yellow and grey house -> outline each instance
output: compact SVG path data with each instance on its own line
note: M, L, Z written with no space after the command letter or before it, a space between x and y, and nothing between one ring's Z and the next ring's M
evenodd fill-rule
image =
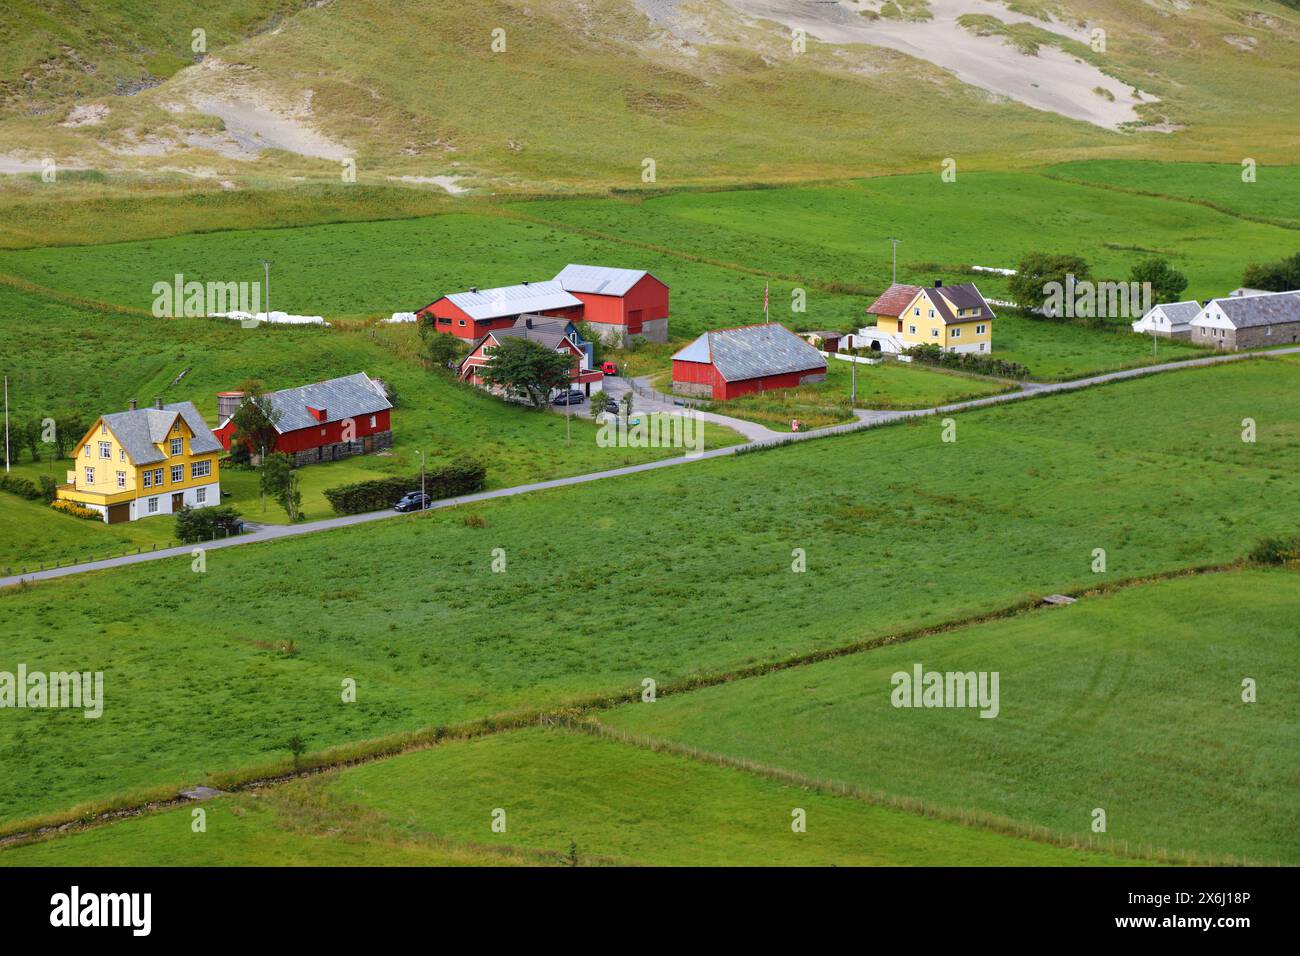
M108 524L179 512L184 507L200 508L220 504L218 459L223 449L192 402L163 405L160 398L152 408L136 409L134 400L129 411L102 415L74 447L75 467L67 472L67 484L57 487L57 498L101 513Z
M931 344L940 346L944 351L986 353L992 351L992 324L996 316L973 282L947 286L936 280L933 288L894 284L866 310L868 317L876 319L875 330L863 328L858 336L882 342L882 351L901 351L916 345Z

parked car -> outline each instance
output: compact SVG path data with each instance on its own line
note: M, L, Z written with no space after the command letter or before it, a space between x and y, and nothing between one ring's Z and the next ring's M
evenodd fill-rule
M606 361L601 364L600 369L605 376L618 376L618 369L615 363L611 361Z
M567 405L580 404L585 401L585 395L580 391L572 390L559 395L553 399L553 404L558 405Z
M618 414L621 409L620 403L616 400L612 398L607 398L604 403L604 411L609 413Z
M407 512L426 509L431 506L432 500L428 495L417 491L406 493L394 506L394 510L398 512Z

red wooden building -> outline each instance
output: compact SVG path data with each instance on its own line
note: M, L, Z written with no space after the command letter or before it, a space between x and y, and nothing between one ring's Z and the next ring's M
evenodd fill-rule
M636 336L655 342L666 342L668 337L669 287L647 271L585 265L569 264L554 279L567 291L583 303L582 321L592 323L605 340L622 340Z
M362 373L270 393L266 397L278 418L276 425L277 436L274 451L293 455L297 466L390 448L392 441L390 417L391 407L382 385ZM221 423L214 432L224 449L230 449L235 427L232 416L244 398L241 392L222 392L218 400Z
M732 399L748 393L796 387L802 383L824 380L828 365L818 350L778 323L765 324L706 332L673 356L673 389L683 393L718 400Z
M511 328L491 330L475 343L459 367L459 374L462 379L480 387L491 387L479 374L479 369L491 361L491 350L510 337L528 339L558 352L565 352L573 355L573 365L570 374L570 387L589 395L591 383L603 381L603 372L590 367L590 352L583 347L576 333L562 320L550 322L527 316Z
M568 292L555 280L481 290L473 287L469 291L445 295L417 311L417 321L431 323L436 331L452 334L468 341L475 341L491 330L512 327L520 315L528 313L555 316L579 322L583 312L583 302Z

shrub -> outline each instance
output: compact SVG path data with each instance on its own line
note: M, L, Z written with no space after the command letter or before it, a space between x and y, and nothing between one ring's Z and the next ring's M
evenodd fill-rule
M57 483L53 477L49 475L42 474L40 477L41 490L42 496L46 503L51 503L56 499L57 489Z
M21 497L33 500L39 499L42 495L41 489L32 480L13 474L1 474L0 479L0 488Z
M420 488L420 475L411 477L393 477L348 484L325 490L324 494L337 514L346 515L390 508L395 501L408 492ZM464 459L427 471L424 480L426 493L433 499L453 497L483 490L487 468L475 459Z
M939 345L926 343L908 348L904 353L920 363L941 367L958 369L998 377L1016 379L1024 379L1030 377L1030 370L1021 364L976 353L960 353L944 351Z
M242 519L238 511L231 506L218 506L196 509L186 506L176 514L175 523L177 540L185 543L211 540L215 537L224 537L239 533L239 528Z
M53 509L80 519L102 521L104 517L100 512L80 506L74 502L65 500L56 500L50 504Z
M1300 534L1289 538L1269 538L1259 541L1249 554L1249 560L1254 563L1268 565L1282 565L1294 562L1300 562Z

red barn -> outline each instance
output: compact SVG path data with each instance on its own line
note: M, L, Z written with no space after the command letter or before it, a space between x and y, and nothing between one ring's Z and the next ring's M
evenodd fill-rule
M576 332L562 322L543 322L526 316L521 322L509 328L490 331L474 344L459 368L460 378L482 388L490 386L479 374L479 369L491 361L490 351L509 337L525 338L558 352L567 352L573 355L573 365L570 375L570 387L579 389L589 396L591 383L603 380L603 374L600 370L591 368L589 363L590 353L582 345Z
M519 316L526 313L549 315L579 321L583 313L583 302L568 292L556 281L549 280L483 290L472 288L468 291L446 295L417 311L417 321L430 322L436 331L452 334L468 341L476 340L490 331L514 325Z
M279 417L276 425L277 437L274 451L294 455L296 465L332 460L392 447L390 416L391 405L382 386L362 372L352 375L271 393L266 398ZM229 451L235 426L231 415L243 399L242 392L224 392L219 395L219 415L223 420L214 432L223 447Z
M579 299L583 303L582 321L592 323L605 340L624 340L636 336L655 342L664 342L668 340L669 287L647 271L586 265L568 264L554 279L567 292Z
M828 365L818 350L778 323L765 324L706 332L673 356L672 388L683 393L719 400L731 399L748 393L797 387L802 383L824 380Z

